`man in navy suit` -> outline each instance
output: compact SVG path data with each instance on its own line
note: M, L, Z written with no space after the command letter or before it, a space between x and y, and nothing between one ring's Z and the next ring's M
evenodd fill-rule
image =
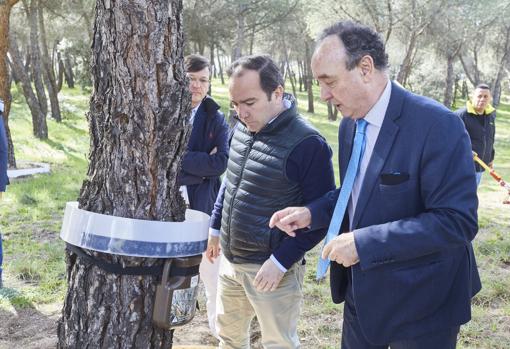
M6 187L9 183L9 180L7 174L8 156L7 139L4 124L3 118L4 104L2 100L0 100L0 201L2 197L4 191L5 193ZM2 265L3 260L2 237L0 231L0 289L2 286Z
M185 198L191 209L198 210L210 215L212 211L221 183L220 176L226 169L228 157L228 128L223 113L219 112L220 106L207 94L210 83L210 63L206 58L198 55L190 55L185 58L185 67L189 80L189 88L192 95L192 112L190 118L192 129L188 144L187 151L183 156L181 170L178 180ZM206 255L200 266L200 274L205 287L207 302L206 306L208 315L209 325L213 335L217 336L215 328L215 314L216 294L219 266L219 262Z
M341 179L343 184L351 155L357 124L366 124L365 141L345 214L340 217L341 227L322 251L322 256L331 260L330 283L334 303L345 302L342 336L342 348L354 349L377 348L455 348L459 326L471 320L470 302L481 286L471 243L477 232L477 204L475 173L469 139L460 119L440 104L430 99L412 94L388 78L386 53L381 37L370 28L351 22L339 22L323 31L312 59L312 71L320 86L322 99L332 103L343 115L339 130L339 164ZM306 207L291 207L275 213L269 223L293 236L299 228L313 229L329 225L339 194L339 189L327 194Z

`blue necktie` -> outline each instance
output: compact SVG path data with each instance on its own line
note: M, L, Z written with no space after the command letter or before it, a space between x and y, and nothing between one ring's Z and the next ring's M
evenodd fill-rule
M355 179L359 168L359 164L362 157L365 145L365 133L367 122L363 119L356 120L356 133L354 139L354 143L346 174L342 183L339 195L335 207L325 240L324 246L338 235L345 212L348 204ZM316 275L317 280L324 278L330 263L330 259L323 259L319 256Z

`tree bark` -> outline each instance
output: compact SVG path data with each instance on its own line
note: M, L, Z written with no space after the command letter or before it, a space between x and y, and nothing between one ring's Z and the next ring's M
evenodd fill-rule
M38 0L38 4L37 9L38 14L41 43L42 53L43 75L48 92L49 100L50 98L51 114L52 118L58 122L61 122L62 120L58 98L57 93L58 95L57 85L52 63L49 54L47 42L46 33L44 22L44 17L43 8L41 5L41 0Z
M158 221L183 221L185 206L175 179L179 170L182 153L185 149L190 129L187 119L191 108L183 64L182 0L161 1L157 0L119 1L98 0L96 6L91 68L94 88L88 115L91 137L90 162L87 179L83 182L78 205L85 210L109 215ZM149 276L112 275L95 266L88 265L73 254L67 254L68 291L58 327L59 348L170 348L172 343L172 332L153 327L152 316L157 278ZM96 258L129 266L150 265L161 265L164 260L121 256L85 251Z
M32 80L33 80L40 108L46 118L48 110L47 101L42 75L41 53L39 47L39 37L37 13L37 4L38 0L30 0L30 4L27 10L27 14L30 28L30 49L31 53L32 75Z
M29 107L32 116L33 134L40 139L48 139L48 132L46 118L41 110L39 102L33 90L29 77L23 68L21 57L15 36L11 33L9 37L10 45L9 51L12 58L12 63L11 67L19 78L20 82L26 102Z
M16 168L16 163L13 144L8 121L9 121L9 117L11 102L9 75L7 63L7 53L9 49L9 37L10 15L11 9L19 0L9 0L0 2L0 97L4 102L4 110L3 114L4 124L6 131L8 143L8 163L9 167Z

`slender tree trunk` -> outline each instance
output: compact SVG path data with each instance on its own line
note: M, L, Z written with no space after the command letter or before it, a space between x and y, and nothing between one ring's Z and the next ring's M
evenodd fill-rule
M294 97L295 96L297 96L296 88L294 78L293 80L292 72L290 68L289 57L289 53L286 46L286 39L284 35L284 31L282 27L280 27L280 33L281 33L280 37L283 51L284 51L284 60L285 58L284 66L284 70L281 71L286 71L286 75L288 76L289 81L290 81Z
M46 32L44 22L44 17L43 8L41 5L41 0L38 0L38 12L39 26L41 37L41 42L43 70L43 75L48 92L48 95L50 100L51 112L52 118L59 122L62 120L58 98L58 91L54 72L52 63L49 54L46 36Z
M253 50L255 38L255 26L253 26L253 27L250 34L250 43L249 54L252 55L253 55Z
M505 28L505 36L503 48L503 55L501 59L496 77L493 84L492 89L493 104L495 107L499 106L501 95L501 83L505 74L505 69L506 65L510 63L510 25Z
M303 71L302 64L300 60L298 60L298 66L299 84L299 91L302 92L303 92Z
M312 83L313 85L313 79L311 71L311 57L310 48L311 44L307 40L305 43L305 52L306 78L305 76L306 82L306 87L308 94L308 108L307 112L314 113L314 103L313 88Z
M236 15L237 22L236 37L232 48L232 52L231 61L233 62L242 56L242 50L244 45L245 37L245 12L248 4L240 3L238 6L238 12Z
M219 69L219 73L222 85L225 85L224 75L223 74L223 70L220 53L219 46L216 47L217 57L218 65Z
M48 111L47 100L42 75L41 53L39 47L39 37L37 13L37 4L38 0L30 0L30 4L27 12L30 29L30 45L32 69L32 77L34 84L41 111L42 111L45 117Z
M408 45L406 49L406 53L404 58L400 66L396 79L402 86L406 86L407 80L410 75L412 67L412 63L416 48L418 37L415 32L412 32L408 42Z
M71 56L68 50L65 50L64 56L64 65L65 69L64 72L64 76L67 86L72 89L75 85L74 81L73 66Z
M183 64L182 0L139 0L135 2L128 0L98 0L96 6L92 59L93 92L88 117L91 135L90 166L80 194L79 204L82 209L103 214L140 219L166 221L183 221L185 207L176 182L181 156L186 146L190 128L186 122L191 108ZM157 278L150 276L115 275L85 263L73 254L67 254L68 291L58 327L59 348L172 348L172 332L153 327L152 316ZM149 265L161 265L164 260L121 256L85 251L97 258L130 266Z
M327 103L328 113L328 120L332 121L336 121L338 116L338 110L329 102Z
M62 88L63 84L64 76L64 70L65 72L64 64L61 58L61 53L59 52L57 52L57 68L58 66L57 75L57 92L60 92Z
M444 99L443 103L446 107L450 108L452 106L453 100L453 94L452 96L454 85L455 80L454 73L454 64L455 56L450 54L447 57L447 71L445 83Z
M29 107L32 116L33 134L40 139L48 139L48 132L46 118L41 110L39 102L32 88L31 82L27 74L23 68L21 57L15 36L11 33L9 37L10 41L10 46L9 51L12 58L12 64L11 68L15 71L17 76L19 77L25 99Z
M9 117L11 102L10 86L7 62L7 53L9 49L9 37L10 15L11 9L19 0L0 1L0 97L4 102L4 107L3 118L7 136L8 144L8 165L12 168L16 168L16 163L13 144L9 126Z
M217 76L217 67L215 63L215 56L214 51L215 45L213 40L211 40L210 45L210 62L212 70L212 75L215 79Z
M453 109L457 109L457 99L459 92L460 88L459 87L459 78L457 75L454 80L454 89L453 96L452 107Z

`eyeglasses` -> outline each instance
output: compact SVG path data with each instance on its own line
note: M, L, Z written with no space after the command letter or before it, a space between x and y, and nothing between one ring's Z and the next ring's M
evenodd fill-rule
M205 85L209 83L211 81L208 79L204 78L200 78L200 79L188 76L190 83L194 84L199 83L197 84Z

